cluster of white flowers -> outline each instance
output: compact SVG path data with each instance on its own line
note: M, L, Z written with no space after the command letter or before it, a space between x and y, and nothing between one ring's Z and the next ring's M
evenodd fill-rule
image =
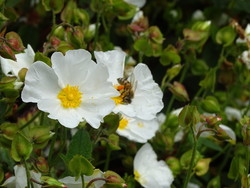
M24 53L18 54L16 62L2 58L1 61L2 68L7 76L16 76L18 79L18 73L23 67L28 69L25 79L24 87L20 96L24 102L30 102L37 103L38 108L42 111L47 112L49 118L57 120L64 126L70 128L76 127L80 122L85 121L90 124L93 128L98 128L106 115L112 112L119 113L121 118L117 132L118 134L136 142L145 143L154 136L159 127L159 123L157 119L156 114L163 108L163 104L162 100L163 94L159 87L154 81L151 73L149 69L145 64L139 63L128 76L125 76L125 60L126 54L120 50L115 50L104 52L94 52L97 63L92 60L89 52L83 49L66 51L65 55L59 52L53 53L51 57L52 67L50 67L43 62L39 61L33 63L34 59L34 52L29 45ZM169 187L173 180L173 176L171 171L167 165L162 161L158 162L156 155L149 144L145 144L138 152L135 158L134 165L135 178L144 187L152 187L152 185L159 187ZM17 184L20 169L26 171L23 167L15 167L15 171L16 176L8 180L3 184L8 185ZM75 181L73 177L66 177L60 181L72 187L74 185L81 186L81 181ZM23 184L27 184L26 180L23 180ZM101 187L99 184L95 187ZM97 173L98 177L101 174Z

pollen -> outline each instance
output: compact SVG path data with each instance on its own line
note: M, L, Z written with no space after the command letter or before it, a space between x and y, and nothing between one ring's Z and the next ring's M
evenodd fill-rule
M116 105L124 103L123 102L123 98L120 96L116 96L118 97L111 97L112 101L113 99Z
M128 120L123 118L123 119L120 120L118 129L122 129L122 130L126 128L128 124Z
M137 126L141 128L145 126L144 125L142 122L138 122L137 125Z
M77 86L73 86L67 85L66 87L61 90L58 94L57 98L60 99L61 103L61 105L65 108L75 108L79 107L82 101L82 94L79 90L79 87Z

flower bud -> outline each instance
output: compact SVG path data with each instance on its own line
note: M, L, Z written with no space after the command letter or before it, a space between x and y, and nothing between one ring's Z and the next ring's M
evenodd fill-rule
M236 33L232 26L226 26L222 28L216 33L216 35L215 39L218 44L222 44L224 47L228 46L233 43L234 40L236 36Z
M160 61L162 65L166 66L171 64L171 63L175 64L179 64L181 60L181 58L178 53L177 49L173 46L172 45L168 45L168 47L163 50L161 56ZM179 66L181 66L180 64Z
M203 109L204 110L207 112L212 113L216 113L220 112L220 106L216 98L212 96L207 96L202 102L201 106Z
M9 140L13 140L13 139L15 135L18 130L18 125L14 123L10 123L6 122L2 124L1 123L0 129L2 133L2 134L5 138Z
M0 45L0 55L5 58L11 59L15 61L16 61L16 59L15 55L13 51L7 44L3 43L1 44Z
M40 156L36 159L36 163L35 163L37 168L38 168L39 171L43 173L47 173L49 171L49 167L47 162L45 158L41 156Z
M119 146L119 136L115 134L112 134L108 136L108 141L109 139L108 145L111 150L120 150L121 148Z
M52 37L55 37L59 39L57 40L64 40L64 36L65 30L63 26L59 26L55 28L52 33Z
M18 162L22 160L22 159L26 160L29 159L31 153L33 149L33 145L32 144L22 133L18 132L17 131L16 135L15 135L11 145L11 155L14 160Z
M194 126L195 125L199 122L200 122L200 115L196 107L197 106L190 106L188 105L184 107L180 113L178 119L179 117L179 124L184 127L190 126L190 125Z
M23 45L22 41L19 35L15 32L8 32L5 36L6 39L9 46L16 51L18 51L19 52L24 50L26 48Z
M107 188L115 187L113 188L117 187L127 187L126 183L125 185L125 180L123 178L122 179L120 175L112 171L106 171L104 174L105 180L106 178L106 183L104 187Z
M67 188L67 186L66 186L62 183L51 177L47 176L43 176L40 178L43 183L43 187L53 188L57 187L57 188L61 187L63 188Z
M152 26L148 29L149 37L150 39L154 41L154 42L158 44L162 44L164 40L164 38L160 30L157 26Z
M207 126L212 128L216 126L221 122L222 118L218 117L219 116L214 116L210 115L212 116L205 116L205 121L207 122Z
M169 89L178 100L181 101L185 102L189 101L189 96L183 84L180 83L176 81L172 84L174 85L170 85Z
M174 157L168 157L166 160L167 165L168 165L173 173L174 176L178 175L178 173L179 175L181 171L181 167L179 159L178 159Z
M18 72L18 76L22 82L24 82L26 74L28 70L27 68L23 68Z
M180 159L180 164L182 168L182 169L186 170L189 169L191 161L192 156L192 152L194 151L191 150L189 150L183 154ZM198 151L199 150L196 150L194 161L194 165L196 165L199 160L200 160L202 156L201 155Z
M209 165L211 161L211 158L202 158L204 159L200 159L197 163L194 169L195 169L195 172L197 176L201 176L205 175L208 171L209 169Z

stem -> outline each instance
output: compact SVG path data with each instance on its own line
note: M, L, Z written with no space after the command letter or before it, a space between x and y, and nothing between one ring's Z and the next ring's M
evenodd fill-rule
M91 182L90 180L86 187L87 188L89 188L93 182L94 183L96 181L97 181L101 180L106 182L108 180L104 178L94 178L96 179L92 179Z
M30 174L27 164L25 160L23 160L26 172L27 182L27 187L29 188L33 188L33 184L30 182L31 177Z
M104 171L107 171L109 167L110 158L111 154L111 149L109 148L107 148L106 159L104 169Z
M56 15L54 11L52 11L52 28L54 28L56 24Z
M54 134L52 141L51 142L48 158L48 163L51 164L52 154L53 154L54 146L56 141L59 125L59 124L58 122L55 126L55 136Z
M224 148L223 146L223 149L218 153L214 156L213 155L212 161L216 160L218 157L225 153L225 152L229 147L230 149L231 144L228 143Z
M81 177L82 183L82 188L85 188L84 175L82 173Z
M20 129L21 130L28 126L30 124L40 115L41 111L38 111L37 114L32 117L27 123L23 125Z
M143 60L143 53L141 52L139 52L139 62L140 64Z
M45 112L42 112L41 114L40 121L40 125L43 125L44 122Z
M249 170L249 147L250 146L246 145L246 187L248 188L249 186L248 176Z
M96 31L95 29L94 43L94 51L96 48L98 38L100 21L101 15L101 11L98 11L97 16L97 20L95 24L95 27Z
M192 125L190 125L190 127L192 134L194 143L193 144L192 155L190 164L186 178L184 184L183 188L187 188L187 185L191 177L192 171L194 164L195 154L196 156L197 141L194 130L193 129Z

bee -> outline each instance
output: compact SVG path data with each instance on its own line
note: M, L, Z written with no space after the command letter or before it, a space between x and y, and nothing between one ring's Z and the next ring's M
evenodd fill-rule
M123 86L120 90L119 92L121 93L121 97L123 98L123 103L125 104L129 104L131 103L133 98L134 98L134 92L136 88L136 82L134 82L132 81L134 81L134 77L132 75L131 80L131 81L128 81L128 78L118 78L117 80L120 85ZM132 82L134 83L132 85Z

